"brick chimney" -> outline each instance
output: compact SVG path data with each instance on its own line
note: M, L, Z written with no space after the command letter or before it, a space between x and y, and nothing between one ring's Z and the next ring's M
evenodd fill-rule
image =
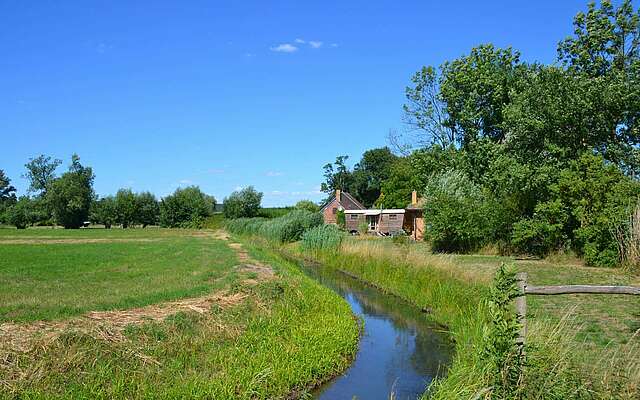
M411 204L414 205L418 203L417 191L415 190L413 190L411 196Z
M336 189L335 193L335 197L338 202L341 202L341 191L340 189Z

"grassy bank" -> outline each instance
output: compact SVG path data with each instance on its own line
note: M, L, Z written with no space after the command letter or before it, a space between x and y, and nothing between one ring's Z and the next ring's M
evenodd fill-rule
M302 274L292 265L265 250L208 236L193 236L193 232L160 230L148 233L114 230L103 234L113 238L143 237L164 238L162 243L176 252L182 251L181 259L209 260L206 265L196 262L184 270L169 254L154 252L154 248L136 250L136 246L150 243L122 242L77 243L71 250L63 243L6 243L16 237L5 237L0 245L0 254L19 254L26 269L23 283L42 284L31 270L46 264L44 249L49 248L50 267L62 263L62 270L42 280L51 285L66 278L78 286L96 287L97 298L112 292L111 303L85 301L70 315L53 311L47 315L50 321L29 322L36 316L26 307L16 318L0 325L0 334L20 332L28 337L16 338L29 343L27 352L8 345L4 337L0 346L0 398L193 398L246 399L287 398L293 393L301 395L310 387L344 370L357 349L358 327L347 304L335 294ZM124 300L138 293L145 299L145 285L131 286L137 281L146 282L157 274L167 276L165 285L199 286L202 276L208 276L209 286L197 299L186 293L181 300L168 302L161 296L144 307L121 309ZM43 293L35 285L31 296L49 297L63 309L80 301L66 290ZM97 238L94 232L86 231L47 233L58 238ZM14 265L2 264L0 273L20 274ZM132 259L121 258L116 244L135 246L121 251L132 255ZM44 240L44 234L27 230L21 237L22 242L30 234ZM101 246L108 264L102 264L97 253ZM96 304L103 304L107 312L95 313ZM153 255L145 260L132 261L141 254Z
M583 267L575 271L535 264L530 261L518 263L512 259L486 258L478 267L478 257L432 255L421 245L397 245L388 241L345 238L338 251L304 251L297 244L288 246L286 250L300 257L311 257L322 263L348 272L389 292L402 297L419 307L429 309L436 320L448 326L456 345L456 355L447 377L432 387L431 393L434 399L492 398L491 388L499 371L494 370L483 349L488 318L486 300L492 277L500 262L507 262L519 270L529 272L531 280L537 284L544 284L561 279L572 281L573 277L585 274L579 282L600 283L604 277L592 275ZM564 302L567 307L572 300L579 306L582 299L606 320L608 309L614 318L627 312L626 319L616 320L633 328L635 298L615 296L588 300L578 296L569 299L539 298L530 300L530 309L527 360L524 377L516 389L517 395L523 398L611 398L634 399L639 397L640 366L637 342L631 329L627 338L599 343L597 338L586 336L580 320L564 306L558 304L552 313L547 312L553 302ZM610 278L606 282L623 280L626 284L630 278ZM552 269L556 271L555 279L552 278Z

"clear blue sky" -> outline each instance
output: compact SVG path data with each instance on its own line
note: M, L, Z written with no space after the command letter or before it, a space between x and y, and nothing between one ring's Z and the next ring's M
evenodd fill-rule
M586 7L586 0L460 2L412 1L76 1L0 1L0 168L5 170L22 195L28 186L21 177L27 159L42 153L63 159L62 173L75 151L84 163L94 168L96 193L105 195L127 186L136 191L149 190L162 197L180 186L196 184L220 200L238 187L252 185L265 193L263 204L270 206L291 204L302 198L321 200L322 166L340 154L348 154L354 163L366 149L385 145L385 137L390 128L400 128L404 89L412 73L424 65L436 65L466 53L475 45L491 42L498 46L514 46L527 61L554 62L557 41L571 33L573 15Z

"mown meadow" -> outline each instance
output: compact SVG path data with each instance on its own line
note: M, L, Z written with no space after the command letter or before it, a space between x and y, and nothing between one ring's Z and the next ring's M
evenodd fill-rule
M345 369L357 348L359 328L346 303L335 294L305 276L293 265L271 253L230 239L224 234L206 231L153 229L137 230L95 230L28 229L24 231L0 230L0 280L3 286L0 331L0 398L204 398L231 399L279 398L304 396L308 389Z

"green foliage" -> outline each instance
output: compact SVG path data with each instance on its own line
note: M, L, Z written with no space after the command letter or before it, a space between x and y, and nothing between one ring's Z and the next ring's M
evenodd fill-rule
M502 141L506 134L503 124L503 107L510 102L510 95L518 79L521 68L520 53L509 48L505 49L498 49L489 43L472 49L469 55L460 58L446 63L441 67L442 71L440 86L440 96L446 105L446 120L442 123L453 131L458 142L465 146L482 137L489 138L494 141Z
M393 154L388 147L384 147L365 151L362 156L361 160L354 166L353 174L353 185L350 189L352 194L366 207L371 207L380 196L382 182L389 178L392 166L396 161L399 158Z
M38 157L30 158L28 163L24 165L27 170L27 172L22 176L29 181L29 192L37 192L44 195L56 177L54 172L63 161L58 159L52 159L50 156L40 155Z
M532 218L526 218L516 222L513 226L512 244L520 251L525 253L543 256L554 250L559 250L564 244L567 238L564 231L566 223L568 219L568 215L560 200L555 200L538 204Z
M292 211L295 207L261 207L257 216L265 218L275 218L283 216L287 214Z
M321 190L331 196L338 189L348 192L354 196L366 207L370 207L380 198L382 183L389 178L391 172L391 168L398 159L387 146L382 148L372 149L364 152L360 161L354 166L353 171L348 168L346 164L347 156L339 156L334 164L330 163L324 166L324 172L325 182L322 183Z
M224 199L224 216L229 219L257 217L260 210L260 206L263 195L262 193L257 191L251 186L250 186L239 191L235 191L228 197Z
M319 225L308 230L302 235L301 248L308 251L318 251L333 252L337 251L344 237L344 232L334 225Z
M6 222L15 226L19 229L25 229L29 225L33 223L35 219L33 202L26 196L22 196L18 201L8 207L6 211Z
M346 228L346 218L344 210L339 209L336 213L336 222L337 226L343 229Z
M358 222L357 229L359 234L364 236L364 235L368 234L369 230L369 225L364 219Z
M160 205L160 224L164 227L199 228L203 224L205 219L212 214L215 203L215 199L211 196L205 194L196 186L192 186L185 188L177 188L174 193L162 199Z
M471 182L468 177L459 171L450 170L433 176L425 189L425 195L423 203L423 213L426 223L426 237L430 240L435 251L460 251L465 252L478 249L492 238L493 228L493 222L490 218L492 208L490 203L482 192L481 188Z
M144 228L150 225L155 225L158 223L160 211L160 206L155 196L149 192L143 192L136 195L136 209L135 222L141 224L143 228Z
M413 190L423 189L418 180L418 176L413 168L409 157L406 158L400 158L393 163L390 168L389 175L381 184L381 195L373 206L376 208L404 208L411 202L411 194Z
M8 178L3 170L0 170L0 224L5 222L6 218L6 213L7 209L17 201L16 194L15 195L16 190L15 187L10 184L11 180Z
M579 158L571 162L568 168L560 172L559 180L552 188L553 192L562 202L564 206L569 212L569 218L566 229L571 235L573 246L583 256L588 264L599 266L615 266L619 258L618 250L613 233L613 228L626 219L630 209L640 194L640 185L637 181L625 176L616 166L607 163L599 156L586 153Z
M296 209L302 210L306 210L312 212L318 212L320 211L320 207L315 203L309 200L301 200L296 203L295 208Z
M115 197L116 217L116 221L125 229L134 223L138 211L137 207L136 196L131 189L119 189Z
M94 175L91 168L82 166L78 156L74 154L68 172L64 173L60 178L53 180L47 189L45 197L47 204L51 207L56 222L66 228L79 228L88 218L92 201L94 197L93 186Z
M108 230L113 225L117 223L117 210L116 201L114 196L107 196L92 203L90 217L90 221L95 224L103 224Z
M496 273L494 283L491 289L487 304L490 319L489 324L485 326L482 357L488 364L493 382L491 399L521 399L523 385L522 379L525 360L516 343L521 325L513 309L513 300L520 295L517 288L514 268L506 268L503 263Z
M347 192L352 191L354 179L352 173L347 166L346 163L349 157L345 155L336 157L336 160L334 164L329 163L324 166L324 177L325 181L321 183L321 191L330 196L338 189Z
M226 227L232 233L248 235L257 235L265 237L266 239L281 243L293 242L301 239L304 232L312 228L323 224L322 214L314 213L304 210L295 210L283 216L271 219L257 218L240 218L227 221Z

